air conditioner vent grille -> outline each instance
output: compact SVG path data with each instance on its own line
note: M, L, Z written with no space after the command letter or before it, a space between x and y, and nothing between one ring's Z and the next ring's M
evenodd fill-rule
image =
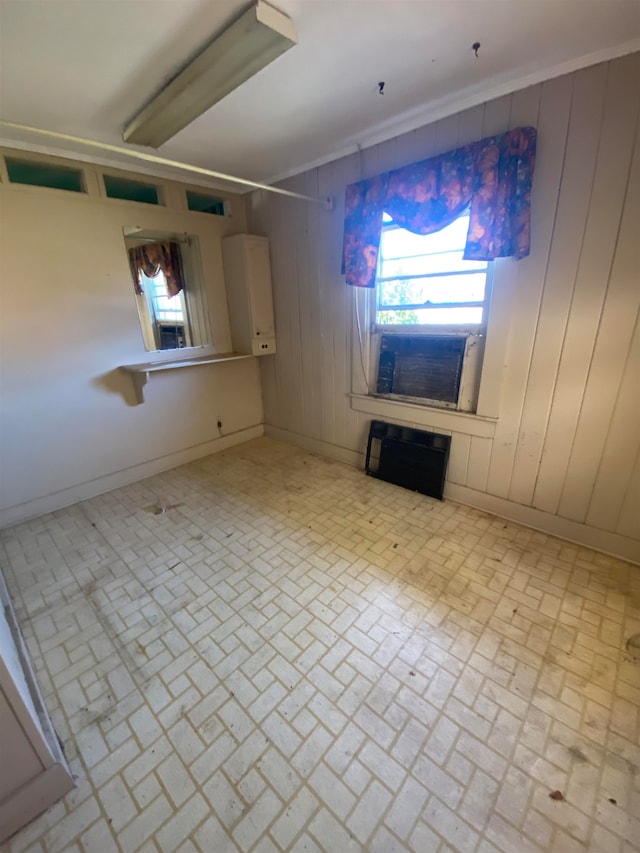
M428 399L457 404L466 342L466 337L450 335L417 335L409 336L383 335L381 341L377 388L377 393Z

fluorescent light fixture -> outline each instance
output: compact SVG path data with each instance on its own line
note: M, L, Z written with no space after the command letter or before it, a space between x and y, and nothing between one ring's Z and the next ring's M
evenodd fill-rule
M127 126L123 134L123 141L157 148L180 131L208 109L297 43L297 34L290 18L270 5L260 0L219 35L157 95L144 108Z

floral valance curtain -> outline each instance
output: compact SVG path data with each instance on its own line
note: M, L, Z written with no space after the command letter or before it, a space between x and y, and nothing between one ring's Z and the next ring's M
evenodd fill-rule
M398 226L419 234L434 233L449 224L470 206L470 223L464 258L472 260L490 260L499 257L521 258L529 254L530 236L530 195L536 145L536 130L530 126L507 132L351 185L346 188L343 257L343 272L349 285L374 288L383 214L387 213Z
M168 296L172 297L183 291L184 283L179 248L177 243L173 241L148 243L129 249L129 257L135 288L137 294L143 294L141 272L149 278L155 277L161 270L164 274L166 279Z

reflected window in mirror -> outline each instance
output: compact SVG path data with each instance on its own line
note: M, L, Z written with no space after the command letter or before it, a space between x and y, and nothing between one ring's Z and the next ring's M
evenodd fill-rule
M209 336L203 280L197 238L187 235L142 232L140 229L125 229L125 240L144 345L147 351L175 350L193 347L201 347L209 343Z

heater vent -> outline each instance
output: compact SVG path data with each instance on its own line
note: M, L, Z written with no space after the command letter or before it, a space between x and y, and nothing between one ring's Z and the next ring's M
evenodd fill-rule
M448 435L439 434L373 420L370 427L367 449L365 468L367 474L414 491L442 500L451 439Z

